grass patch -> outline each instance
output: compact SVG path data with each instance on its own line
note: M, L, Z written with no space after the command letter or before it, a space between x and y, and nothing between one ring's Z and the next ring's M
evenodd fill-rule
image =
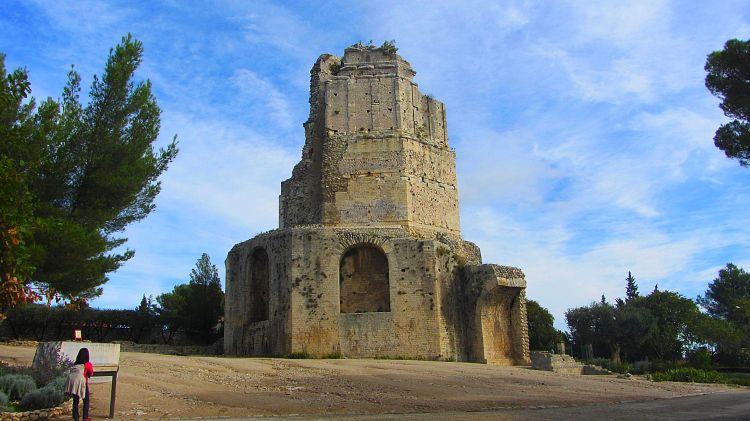
M650 379L657 382L666 381L700 383L728 383L729 379L727 376L714 370L708 370L692 368L677 368L664 371L655 372L649 375Z
M321 358L324 359L342 359L344 358L343 354L339 351L337 351L322 356Z
M750 373L728 372L730 373L723 373L728 379L728 383L737 385L746 386L750 386Z
M292 359L310 359L312 358L310 354L306 352L293 352L288 354L283 358Z

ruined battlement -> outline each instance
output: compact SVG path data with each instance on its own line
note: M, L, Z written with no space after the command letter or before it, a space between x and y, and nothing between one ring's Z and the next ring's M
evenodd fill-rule
M280 227L313 224L346 227L375 226L391 227L400 226L428 239L439 232L460 236L457 183L455 169L455 153L448 145L445 108L441 102L422 94L413 80L415 73L408 62L395 53L384 49L358 44L346 49L342 59L329 54L321 55L311 70L310 103L310 116L304 125L306 138L302 159L295 168L291 178L283 183L280 199Z

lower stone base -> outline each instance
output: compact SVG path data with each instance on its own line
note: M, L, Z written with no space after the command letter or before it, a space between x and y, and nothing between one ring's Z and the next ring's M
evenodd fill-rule
M274 230L233 247L226 261L225 353L232 355L281 355L303 353L318 357L338 353L350 357L396 357L485 362L501 364L528 364L528 344L524 294L525 280L519 269L493 265L482 265L477 247L458 238L414 239L401 228L372 228L350 229L314 226Z

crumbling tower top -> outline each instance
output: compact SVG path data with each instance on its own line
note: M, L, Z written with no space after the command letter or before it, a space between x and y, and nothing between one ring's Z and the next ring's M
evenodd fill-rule
M445 109L443 103L421 93L413 79L416 73L408 62L396 54L395 47L387 43L378 48L358 43L346 49L342 59L325 53L318 59L311 71L310 116L305 125L306 140L302 158L293 171L292 178L282 183L280 202L280 227L313 224L347 227L402 227L419 237L433 237L438 232L460 235L455 168L455 155L448 145Z

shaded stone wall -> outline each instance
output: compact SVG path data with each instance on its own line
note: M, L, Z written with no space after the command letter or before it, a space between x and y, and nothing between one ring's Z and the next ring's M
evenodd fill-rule
M282 355L289 352L290 346L288 335L290 328L290 287L291 235L287 232L276 230L258 236L248 241L235 245L229 253L225 263L227 270L225 292L225 353L241 355ZM252 265L252 256L261 249L268 257L267 269L268 273L268 290L266 307L267 320L258 320L258 311L254 311L253 307L258 304L257 290L253 290L253 273L259 273Z

